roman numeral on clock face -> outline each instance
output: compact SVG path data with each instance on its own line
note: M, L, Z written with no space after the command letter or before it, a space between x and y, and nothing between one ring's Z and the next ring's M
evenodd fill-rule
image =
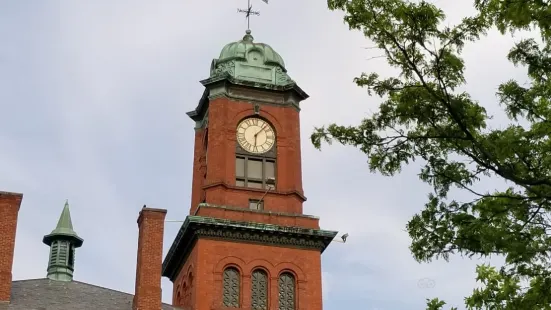
M238 132L237 139L240 144L245 143L247 142L245 136L245 134L243 133L239 133Z

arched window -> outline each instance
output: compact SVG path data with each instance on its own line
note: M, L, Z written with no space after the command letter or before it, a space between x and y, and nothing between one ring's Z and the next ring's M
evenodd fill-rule
M223 277L223 306L228 307L235 307L235 308L239 307L240 285L240 274L238 270L233 267L229 267L224 270Z
M252 299L251 303L252 307L252 310L268 310L268 277L266 272L262 270L255 270L252 274L252 295L251 293Z
M179 294L178 294L180 298L180 305L184 306L185 304L186 306L186 300L187 284L188 283L184 282L181 288L181 295L179 291Z
M177 295L177 299L176 297L177 305L181 305L182 303L182 299L180 289L178 286Z
M278 310L296 310L296 290L295 277L291 273L285 272L280 275L279 280L279 303Z

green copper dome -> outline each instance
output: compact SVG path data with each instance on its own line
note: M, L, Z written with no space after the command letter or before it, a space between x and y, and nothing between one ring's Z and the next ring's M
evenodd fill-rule
M211 67L210 78L218 77L227 74L236 79L244 81L255 82L280 86L285 86L294 83L287 73L283 59L271 46L263 43L256 43L250 31L251 30L247 30L245 35L241 40L227 44L222 50L218 59L213 60Z
M250 30L247 30L245 35L242 40L227 44L222 50L218 59L219 63L236 59L247 61L247 55L249 51L257 50L262 58L254 59L257 55L250 57L256 63L262 63L268 65L278 65L285 69L284 61L281 56L269 45L262 43L255 43Z

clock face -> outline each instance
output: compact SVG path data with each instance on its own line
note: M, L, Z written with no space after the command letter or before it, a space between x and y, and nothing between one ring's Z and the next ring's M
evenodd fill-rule
M259 154L265 153L272 149L275 142L275 134L273 128L265 121L259 118L249 118L240 122L237 128L237 141L242 148L250 153Z

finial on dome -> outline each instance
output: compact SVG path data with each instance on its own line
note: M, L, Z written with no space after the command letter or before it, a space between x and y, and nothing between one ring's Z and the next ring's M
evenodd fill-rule
M244 36L242 40L244 41L248 41L251 42L255 39L254 38L251 34L251 30L247 29L246 31L246 35Z

